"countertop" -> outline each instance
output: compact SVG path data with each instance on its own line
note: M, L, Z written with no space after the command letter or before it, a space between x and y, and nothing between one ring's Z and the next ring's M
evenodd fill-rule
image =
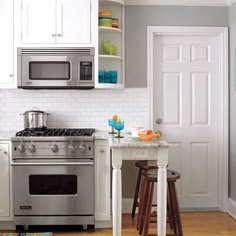
M95 130L95 135L94 133L95 140L108 140L110 137L111 136L108 132L108 131L99 130Z
M115 135L108 134L108 132L102 131L96 131L95 134L95 140L108 140L111 148L116 148L120 147L127 148L133 147L135 148L139 147L142 148L149 148L154 147L152 148L161 147L170 147L170 145L165 141L161 139L154 139L151 141L144 141L137 137L132 137L130 133L128 132L124 132L122 135L125 137L123 138L116 138Z
M107 132L109 131L106 131L96 130L95 135L95 140L108 140L111 148L122 147L142 147L140 148L147 147L167 147L171 146L165 141L160 139L155 139L151 141L142 141L140 138L136 137L132 137L130 133L128 132L123 132L122 135L124 135L124 138L115 138L115 135L112 135ZM0 132L0 141L10 141L10 138L15 136L16 132L12 131L8 132Z
M10 138L14 136L15 136L16 132L14 131L11 131L7 132L0 132L0 140L3 141L10 141Z

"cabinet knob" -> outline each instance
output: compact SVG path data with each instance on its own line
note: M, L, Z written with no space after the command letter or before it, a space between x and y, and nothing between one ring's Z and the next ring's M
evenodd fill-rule
M56 36L60 37L63 35L59 34Z
M100 152L103 153L105 152L104 149L101 149Z
M52 34L52 37L55 37L56 35L57 34Z
M9 74L9 77L12 78L13 76L13 74Z
M5 156L7 153L7 151L4 151Z

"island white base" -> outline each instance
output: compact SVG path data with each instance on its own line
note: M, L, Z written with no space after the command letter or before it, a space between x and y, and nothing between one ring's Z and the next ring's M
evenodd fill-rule
M157 190L158 188L157 201L157 218L158 226L157 231L159 236L166 236L166 202L167 192L166 169L168 162L168 153L169 145L165 141L143 142L139 140L134 140L131 138L117 139L112 136L109 140L112 151L112 165L113 169L112 174L112 208L113 236L121 236L122 220L122 189L121 168L123 160L149 160L156 161L158 168L157 173L158 177Z

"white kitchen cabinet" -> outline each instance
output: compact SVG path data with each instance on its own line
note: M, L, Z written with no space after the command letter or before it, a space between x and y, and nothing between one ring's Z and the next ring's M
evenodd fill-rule
M20 13L16 14L21 23L18 27L22 29L16 33L22 35L16 45L23 44L83 44L88 46L92 46L97 38L96 36L97 22L97 5L96 0L49 0L21 0L21 7L18 2L17 8L20 8Z
M125 83L124 80L124 0L99 0L99 12L105 12L110 11L112 14L112 18L118 19L119 23L119 28L99 26L98 28L99 34L99 71L105 71L105 73L111 71L117 71L117 82L111 81L106 81L106 78L102 79L98 77L98 79L95 84L95 88L112 89L119 89L124 88ZM102 45L102 41L108 41L117 48L117 55L106 55L103 50Z
M10 221L13 219L12 206L12 189L11 179L10 158L10 142L6 141L0 141L0 221Z
M0 69L1 73L0 82L0 88L9 88L14 86L14 77L13 73L14 69L13 62L13 0L1 0L0 3L0 28L1 30L0 45L2 45L1 49L0 60Z
M106 223L111 224L111 176L110 155L110 151L108 143L108 140L95 140L95 226L96 228L103 227L101 223Z
M91 22L91 0L57 0L57 12L58 16L56 33L57 31L57 43L90 43L91 39L91 28L90 30Z
M55 43L56 29L55 31L56 17L56 12L55 8L56 4L56 0L21 0L21 43Z

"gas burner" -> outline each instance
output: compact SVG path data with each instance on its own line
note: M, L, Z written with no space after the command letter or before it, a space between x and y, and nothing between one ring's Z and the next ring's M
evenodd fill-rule
M36 130L28 129L23 130L16 133L16 136L28 136L28 137L32 136L37 137L41 136L45 137L56 136L92 136L95 131L95 129L88 128L76 129L66 129L62 128L64 129L40 129Z

